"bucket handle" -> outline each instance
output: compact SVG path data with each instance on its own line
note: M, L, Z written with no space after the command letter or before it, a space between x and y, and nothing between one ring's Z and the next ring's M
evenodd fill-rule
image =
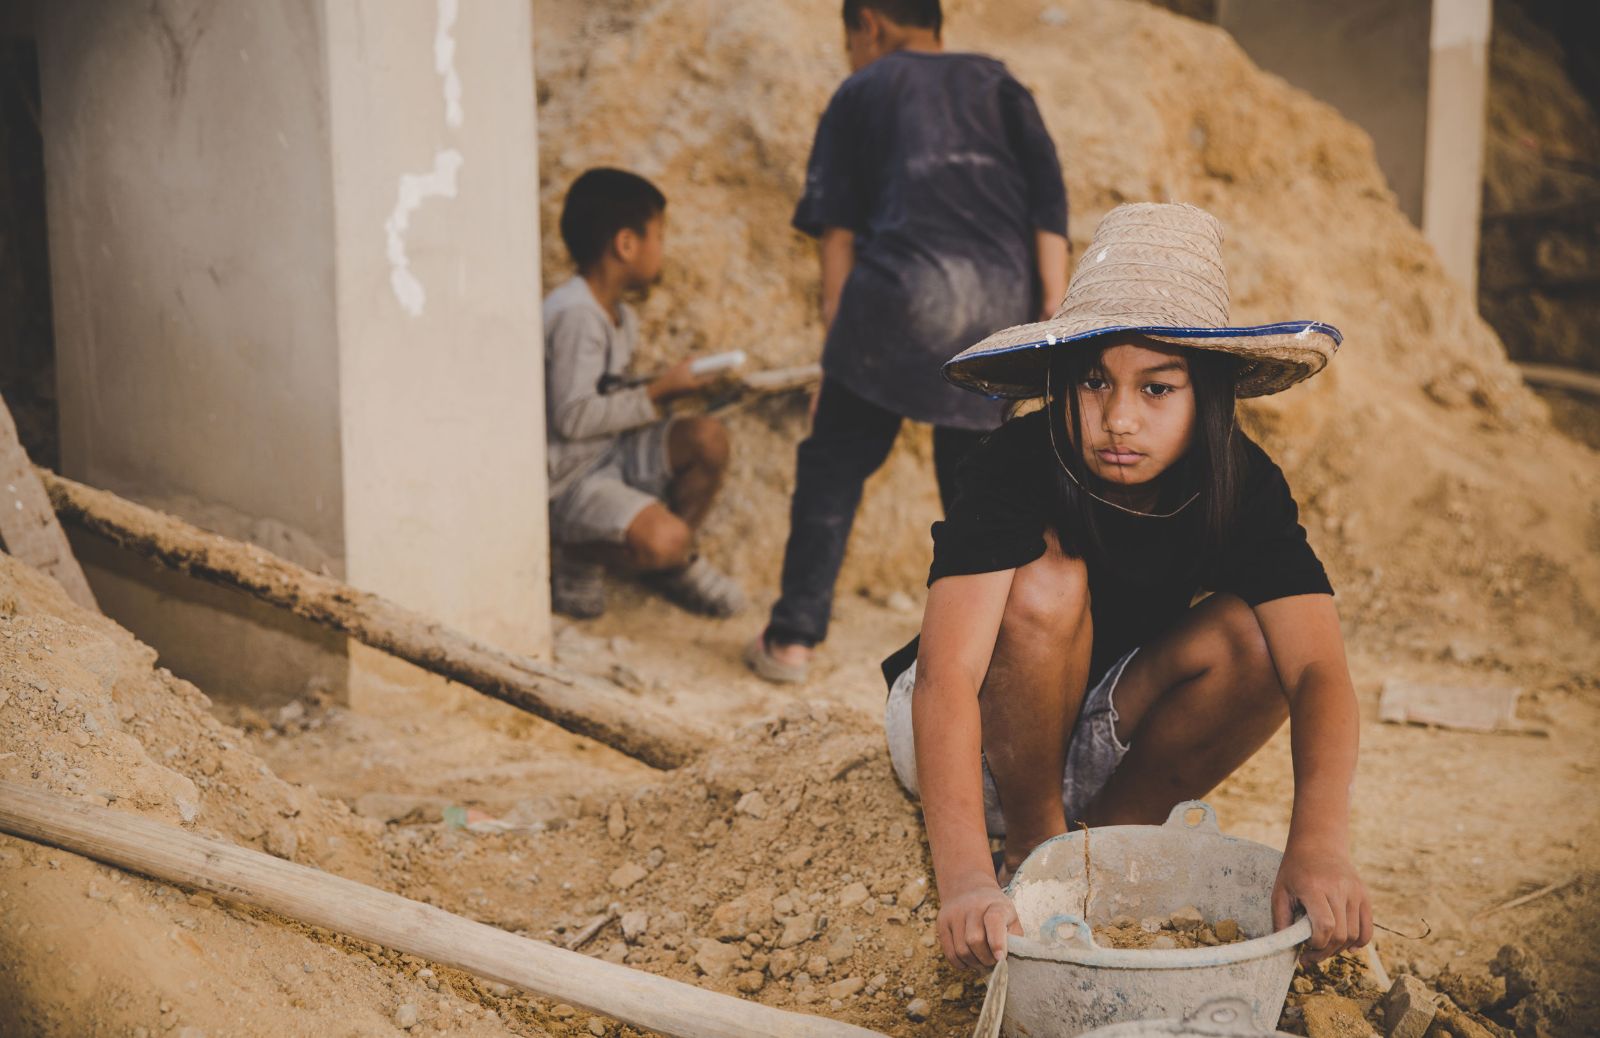
M1173 808L1164 826L1220 835L1220 828L1215 810L1207 803L1200 800L1188 800L1179 803ZM1200 819L1192 824L1186 819L1190 811L1199 811L1203 814Z
M1068 940L1081 944L1085 947L1095 947L1092 932L1088 924L1078 916L1066 913L1058 913L1048 918L1041 927L1041 936L1046 943L1053 943L1059 940L1058 931L1062 925L1071 925L1077 931Z

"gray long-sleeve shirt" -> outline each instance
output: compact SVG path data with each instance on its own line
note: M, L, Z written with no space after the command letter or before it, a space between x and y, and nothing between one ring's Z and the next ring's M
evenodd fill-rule
M625 374L638 342L638 318L629 306L621 303L619 325L598 302L583 277L575 276L549 293L543 304L549 491L552 497L565 489L600 458L622 432L658 421L661 416L644 387L623 388L602 394L600 384L604 376Z

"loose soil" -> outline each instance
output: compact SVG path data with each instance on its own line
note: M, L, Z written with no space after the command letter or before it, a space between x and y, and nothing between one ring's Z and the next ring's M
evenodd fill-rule
M1136 920L1129 917L1118 917L1103 925L1092 928L1096 944L1119 949L1146 949L1169 950L1219 946L1249 939L1240 929L1236 920L1201 920L1200 925L1193 925L1190 919L1199 917L1197 912L1187 917L1152 918L1145 920Z
M1335 578L1364 726L1351 839L1381 924L1425 939L1378 938L1388 970L1422 975L1459 1005L1532 1034L1577 1035L1600 1030L1599 861L1600 687L1600 457L1551 429L1547 406L1521 386L1500 345L1393 204L1363 136L1328 109L1254 69L1224 33L1138 3L1092 0L1047 4L950 2L952 44L1000 53L1036 92L1066 164L1080 248L1100 213L1123 199L1173 198L1206 204L1225 221L1238 320L1323 317L1346 331L1346 346L1325 375L1249 410L1246 420L1288 470L1311 538ZM877 722L885 693L876 662L916 631L935 505L926 430L911 429L867 494L829 640L807 685L778 691L743 672L737 653L761 620L703 621L619 582L605 618L559 630L555 655L728 733L716 750L682 771L664 774L405 666L386 667L352 705L305 701L283 714L255 715L222 688L197 689L159 668L153 652L109 621L76 608L46 579L0 556L0 777L147 815L382 887L539 939L567 941L598 915L613 917L582 950L689 982L902 1035L967 1034L983 987L942 963L931 923L937 910L918 813L894 783ZM647 363L693 346L747 349L770 365L815 359L814 256L785 226L816 117L843 71L835 15L795 0L538 0L539 96L547 225L572 174L601 161L631 166L661 181L671 199L667 280L644 306ZM411 1033L631 1034L614 1024L409 958L0 837L0 1018L22 1034L392 1034L415 1015ZM763 599L774 588L801 410L777 404L733 420L738 463L704 546ZM1386 679L1522 685L1522 714L1550 736L1483 735L1377 723L1377 690ZM1280 846L1287 832L1292 772L1286 731L1208 797L1228 832ZM1377 1004L1370 978L1344 959L1303 976L1281 1026L1302 1030L1322 994ZM1489 968L1508 939L1521 940L1547 994L1523 994ZM499 835L450 826L444 809L469 807L517 826ZM1517 896L1575 876L1577 882L1517 908L1496 909ZM552 280L563 272L553 234L545 256Z

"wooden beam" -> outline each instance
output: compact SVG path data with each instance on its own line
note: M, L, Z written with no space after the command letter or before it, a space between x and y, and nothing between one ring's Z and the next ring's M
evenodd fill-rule
M179 519L40 469L39 474L59 517L162 566L260 599L597 741L657 768L676 768L694 759L708 743L710 735L611 683L490 646L409 609L294 564L262 548L205 531Z
M52 508L48 497L21 443L9 408L0 400L0 549L55 579L75 603L98 613L99 607Z
M675 1038L870 1038L878 1033L838 1021L782 1011L523 938L404 897L122 811L105 808L8 782L0 782L0 830L163 881L206 890L229 900L268 909L283 916L463 970Z
M1600 374L1581 369L1559 365L1532 363L1518 363L1518 367L1525 381L1532 385L1576 392L1600 399Z

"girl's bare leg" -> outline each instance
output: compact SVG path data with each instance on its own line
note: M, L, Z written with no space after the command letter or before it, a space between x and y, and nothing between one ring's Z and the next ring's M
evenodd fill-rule
M1141 648L1122 675L1115 693L1118 738L1132 746L1088 811L1090 825L1163 823L1175 802L1204 796L1265 744L1288 717L1287 702L1254 611L1235 595L1217 594L1193 608L1180 624L1149 645Z
M1005 863L1013 871L1037 844L1066 830L1061 791L1067 744L1084 696L1092 639L1086 568L1081 560L1064 557L1051 535L1044 557L1016 570L991 661L979 695L984 754L997 789L1006 822Z

